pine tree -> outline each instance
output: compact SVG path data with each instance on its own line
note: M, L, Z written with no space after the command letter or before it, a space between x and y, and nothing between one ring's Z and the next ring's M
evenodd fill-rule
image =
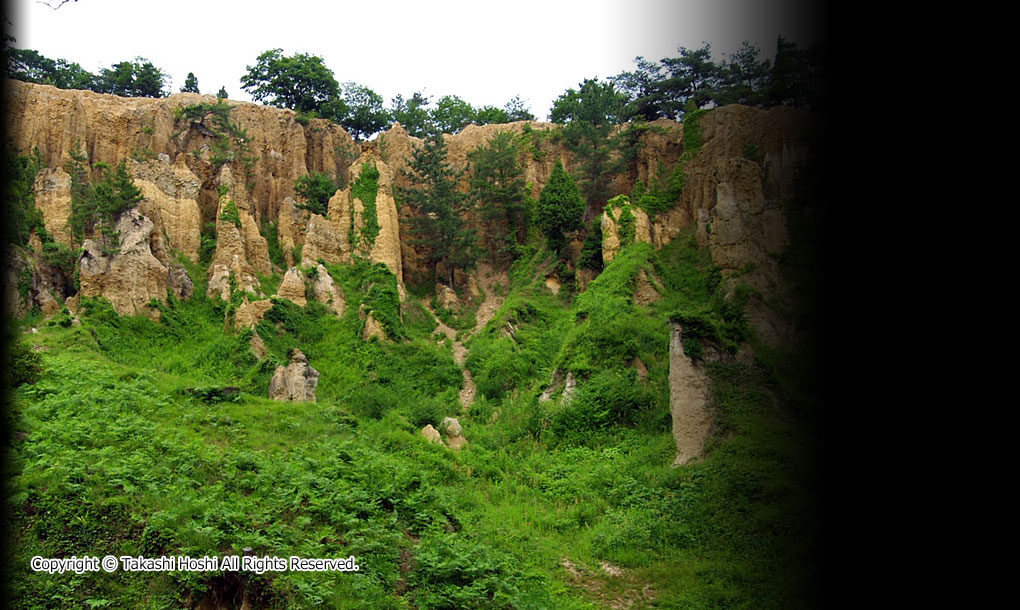
M398 192L406 204L414 206L420 214L408 219L413 245L424 249L426 261L438 272L441 265L446 274L449 286L454 287L455 270L468 268L474 259L474 231L468 227L462 215L468 204L467 194L457 191L457 181L461 173L456 171L446 162L447 148L443 137L437 134L426 139L423 145L415 148L410 164L410 171L405 170L405 175L414 186L408 189L400 188Z
M498 254L509 254L513 258L517 247L525 239L528 221L529 201L525 191L523 168L519 161L520 150L511 132L498 132L486 145L469 152L468 157L473 167L470 182L472 199L479 208L484 223L487 240L492 250Z
M548 182L541 192L535 210L535 223L546 235L551 248L562 255L566 245L566 233L582 227L581 221L585 211L585 201L581 196L574 180L565 170L561 162L557 159Z
M585 79L578 90L570 89L555 101L550 114L551 121L565 125L562 132L568 148L574 153L581 180L580 186L587 204L584 214L584 222L588 222L601 212L609 195L609 185L614 175L623 169L613 158L614 151L618 150L620 142L611 136L612 127L626 120L626 96L615 89L613 82L600 83L597 79Z
M200 93L197 79L193 73L189 72L186 78L184 86L181 88L181 92L185 92Z

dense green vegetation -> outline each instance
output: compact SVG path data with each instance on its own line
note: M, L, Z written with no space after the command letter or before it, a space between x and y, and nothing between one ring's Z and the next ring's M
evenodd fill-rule
M216 246L216 222L203 225L199 262L180 257L195 287L192 299L150 303L160 318L118 316L106 300L83 298L80 313L17 321L2 380L13 389L8 446L11 600L16 607L207 608L214 598L264 608L592 610L598 608L807 608L818 604L817 446L819 360L815 351L784 351L759 344L745 317L750 287L730 289L689 226L659 250L635 240L635 205L653 215L674 206L684 187L683 163L702 145L698 121L722 87L675 74L639 104L622 82L586 81L560 98L553 114L565 125L552 136L501 133L470 155L470 193L460 190L439 129L455 131L472 122L500 122L527 112L519 102L477 110L456 96L442 97L434 110L420 93L396 104L413 132L428 136L410 161L411 188L397 193L414 211L406 227L432 273L450 284L480 258L463 212L480 205L491 262L507 274L488 289L503 298L491 319L475 333L477 297L458 311L439 309L426 280L401 302L396 275L357 256L378 237L378 168L367 162L349 188L365 206L360 229L347 235L355 250L352 264L304 267L306 281L327 272L345 296L343 315L312 299L305 307L276 297L254 329L236 329L233 319L245 296L234 288L227 302L206 296L209 263ZM379 129L381 98L356 84L338 85L319 57L262 54L247 83L268 102L341 121L357 138ZM359 572L202 572L46 574L28 568L31 556L240 556L248 548L257 556L357 557ZM602 259L601 202L635 132L609 138L609 126L636 115L649 119L671 112L684 120L684 156L617 198L621 249L608 265ZM675 468L668 375L670 323L684 326L684 349L710 378L714 426L704 459ZM108 234L117 215L138 200L125 168L88 167L83 155L71 155L73 234ZM42 260L70 275L76 256L46 234L30 186L42 164L38 152L4 159L9 242L24 246L33 232L41 239ZM819 255L818 185L805 173L797 197L786 203L792 245L777 257L803 304L818 288L821 278L808 270ZM558 159L538 202L526 197L520 160L536 137L562 137L574 154L586 199ZM200 125L218 135L213 164L248 159L243 129L230 121L230 103L184 106L176 116L182 130ZM297 348L320 374L315 403L268 401L269 380ZM770 82L749 50L729 67L729 95L756 91L797 69L774 67ZM322 214L338 185L330 174L311 174L294 185L304 207ZM428 442L420 432L457 416L470 443L459 453ZM276 224L261 217L274 275L259 278L270 295L286 263ZM567 243L582 230L584 239L577 267L600 272L582 291L576 289ZM683 74L716 73L706 51L681 55ZM477 393L468 409L458 402L464 378L457 360L464 350ZM806 305L791 312L804 328L816 328L819 312ZM227 199L217 220L241 225L237 204ZM459 332L457 342L433 334L439 324L429 310ZM382 326L384 337L364 340L369 315ZM551 276L564 281L556 294L545 283ZM286 79L304 73L312 87ZM653 65L640 65L654 85ZM636 299L639 287L657 298Z
M781 105L819 109L827 104L827 61L826 48L818 43L804 49L781 36L777 40L775 60L759 59L760 48L745 42L736 53L721 61L714 61L709 43L698 49L678 48L679 56L650 62L641 57L635 59L637 67L634 71L621 73L612 79L629 97L626 111L629 116L648 121L658 118L680 119L691 110L734 103L762 107Z
M546 250L533 250L513 264L504 304L485 328L468 342L468 359L479 393L469 413L462 414L456 399L462 380L449 348L430 337L435 324L416 298L400 305L394 277L381 265L326 266L347 297L347 312L339 318L315 301L302 308L279 299L256 329L269 355L261 362L248 347L253 330L230 330L228 304L205 297L205 268L187 263L196 288L194 298L160 305L162 320L117 316L105 301L85 300L78 326L53 325L21 338L12 416L16 433L10 461L14 564L13 597L19 607L85 606L172 608L244 590L259 608L601 608L625 599L638 608L787 608L813 605L812 446L802 424L781 412L796 380L731 360L705 361L713 382L717 427L705 461L673 469L668 399L668 319L707 327L696 339L723 351L748 333L738 305L725 298L709 258L686 234L658 252L644 243L626 247L576 299L553 296L541 280L557 259ZM358 573L93 573L57 576L27 570L31 555L238 555L247 546L259 555L357 558ZM296 346L320 373L317 404L274 403L265 399L270 376ZM459 416L471 445L458 453L427 443L417 430L448 415ZM538 400L556 371L576 376L579 389L571 402ZM652 279L663 298L648 306L633 303L634 284L642 272ZM382 322L393 341L361 341L362 308ZM642 361L648 377L639 381L633 361ZM622 570L618 577L603 572L602 561ZM216 390L236 386L239 396Z
M532 203L525 190L524 169L520 162L521 147L512 133L501 130L484 145L470 152L468 158L471 167L470 182L471 196L475 207L479 212L484 225L485 240L496 261L501 262L515 259L526 238L531 215Z
M43 165L43 159L38 149L34 149L29 155L6 154L2 155L2 176L4 188L4 202L3 244L27 245L32 231L43 226L42 214L35 206L33 184Z
M580 228L585 204L572 177L565 170L561 162L556 160L548 182L543 188L535 207L535 224L547 237L550 248L563 255L567 242L566 233Z
M303 200L296 206L324 216L328 213L328 202L337 191L338 185L335 179L327 173L313 172L297 178L294 187L295 193Z
M424 249L424 258L438 277L445 279L448 286L455 287L455 271L467 269L475 259L475 241L474 230L468 227L463 214L469 204L468 196L457 188L457 183L460 173L447 162L447 145L440 134L427 138L421 146L416 146L405 174L412 184L411 188L399 188L398 193L403 201L415 206L420 214L406 219L406 224L412 237L411 243Z
M352 232L349 237L349 241L354 249L370 250L381 229L378 220L378 215L376 203L380 173L375 165L366 162L362 166L357 180L352 184L351 191L352 200L356 199L361 201L363 206L362 219L362 225L359 231L355 233L352 226ZM352 224L354 219L352 214Z
M101 70L98 74L92 74L78 64L61 59L53 60L44 56L33 50L4 47L4 71L6 77L68 89L85 89L128 97L163 97L168 94L165 89L169 76L145 58L136 58L132 61L121 61Z
M136 188L123 160L112 173L105 164L97 163L92 168L100 172L100 179L94 183L90 180L91 172L86 164L87 160L83 153L71 153L72 159L66 168L71 177L71 191L72 195L70 225L75 240L79 242L87 236L94 236L100 239L104 251L116 247L118 237L115 224L122 213L136 205L142 198L141 190Z

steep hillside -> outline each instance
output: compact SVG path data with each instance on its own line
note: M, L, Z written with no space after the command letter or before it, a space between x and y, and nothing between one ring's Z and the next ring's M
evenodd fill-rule
M820 362L800 347L816 319L802 296L811 287L811 217L824 204L801 172L814 161L816 124L809 112L729 106L618 130L631 139L604 210L557 253L533 225L510 260L485 251L447 287L428 266L406 227L421 212L403 198L411 152L423 144L396 125L370 142L355 142L336 124L272 108L183 93L163 99L132 99L11 82L7 92L12 202L17 200L26 232L7 248L7 307L16 335L6 373L13 389L10 438L11 592L15 607L492 609L805 608L818 604L818 383L808 375ZM453 168L469 170L471 154L500 131L513 132L529 196L537 198L560 160L570 172L577 166L556 125L530 121L468 128L445 138ZM31 569L32 558L106 557L257 557L355 559L358 571L238 570L219 560L212 568L50 574ZM82 201L98 192L121 207L81 220ZM485 229L484 209L468 211L468 225Z
M259 274L272 275L268 241L279 244L278 273L295 264L301 247L307 261L345 262L359 253L388 266L403 287L405 277L418 283L428 274L398 221L416 213L397 204L397 188L410 186L404 172L414 147L422 144L397 125L370 143L356 143L338 126L326 120L303 119L291 111L191 94L177 94L165 99L128 98L8 81L6 126L12 147L22 154L38 148L44 169L36 187L36 202L55 241L69 245L70 181L63 169L77 150L93 165L131 160L130 171L147 198L140 212L154 223L150 249L158 265L149 260L143 266L150 275L168 275L175 266L170 252L177 251L196 261L202 240L217 240L210 289L224 293L225 278L233 271L244 290L260 296ZM645 238L660 249L685 227L697 226L699 243L708 247L725 277L740 276L739 281L756 289L751 303L752 323L761 338L771 345L790 344L796 333L788 314L790 295L778 272L776 255L789 243L782 204L792 197L797 167L809 158L816 125L809 113L783 108L764 110L731 105L692 117L687 126L663 119L649 124L637 131L628 170L614 178L612 192L630 194L638 181L645 187L678 179L679 198L651 217ZM450 164L460 171L467 167L467 155L501 130L513 131L526 150L521 160L531 195L537 197L558 158L570 170L573 159L551 123L520 122L503 125L471 126L447 138ZM294 186L299 178L323 172L349 187L336 192L342 205L329 205L327 215L301 209ZM376 219L362 218L349 188L366 163L379 167L381 199L375 207ZM120 313L138 313L136 305L162 292L167 283L154 281L138 295L117 294L123 283L112 279L113 288L91 289L112 299ZM348 237L366 224L378 223L380 233L356 248ZM240 224L233 229L221 222L224 207L231 204L238 209ZM43 307L38 298L17 308ZM582 246L578 240L572 246L576 262Z

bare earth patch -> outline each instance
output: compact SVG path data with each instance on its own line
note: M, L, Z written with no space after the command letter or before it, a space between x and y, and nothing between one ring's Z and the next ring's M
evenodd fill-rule
M656 598L650 584L641 584L628 581L629 574L627 570L603 561L600 566L601 571L592 571L571 562L569 558L564 557L561 563L568 575L569 583L574 587L584 589L590 598L599 605L617 610L628 610L649 607Z

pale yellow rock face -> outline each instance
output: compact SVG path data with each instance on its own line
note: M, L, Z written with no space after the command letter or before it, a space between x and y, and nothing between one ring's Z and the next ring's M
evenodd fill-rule
M635 284L634 303L638 305L649 305L658 301L662 298L656 281L651 278L645 269L641 269L638 273L635 279Z
M309 212L298 208L295 200L291 197L286 197L281 204L280 214L277 221L278 239L286 261L289 266L293 266L297 263L294 259L293 250L296 246L305 243L305 234L307 229Z
M218 221L219 241L210 270L209 293L229 298L229 275L233 273L240 289L259 295L258 275L272 272L266 240L258 233L261 219L277 222L279 240L288 266L295 266L294 248L302 247L302 268L322 260L332 264L349 263L355 254L386 265L397 275L400 294L405 294L404 279L418 281L426 275L422 255L401 232L399 220L418 213L409 204L396 211L397 186L411 186L404 173L415 148L423 143L396 124L373 142L357 143L337 124L317 118L302 126L292 111L228 100L231 123L247 133L236 152L249 156L247 165L239 156L220 169L211 162L215 137L211 115L190 120L178 115L182 108L219 102L213 96L181 93L165 98L129 98L5 80L3 94L7 109L3 121L13 149L26 154L37 146L46 166L36 185L36 203L56 241L73 246L67 223L70 212L69 178L62 169L73 151L87 151L89 163L103 162L113 168L124 159L163 156L134 166L132 172L146 199L139 208L156 226L149 240L151 256L168 266L175 250L197 259L202 225L219 217L223 204L216 187L229 183L229 196L237 205L242 225L229 230ZM699 120L702 144L696 154L683 156L683 124L661 118L640 133L633 165L610 183L612 194L629 193L638 178L648 185L683 159L684 187L676 206L654 216L648 226L649 239L659 249L690 226L722 270L727 291L745 282L763 294L750 302L749 319L756 332L771 346L791 343L799 331L788 317L792 298L774 259L789 241L782 204L793 196L796 171L814 153L810 145L819 120L808 112L786 108L759 109L735 105L712 109ZM562 140L551 137L556 125L534 121L467 127L458 134L445 136L449 163L457 170L470 170L468 152L484 145L499 131L514 132L523 148L520 159L532 198L538 196L558 159L576 176L580 168ZM352 183L366 160L374 160L381 173L376 205L380 231L374 243L355 253L349 236L362 225L363 202L351 200L350 189L336 193L324 218L296 208L294 182L309 173L349 174ZM609 264L619 248L614 217L604 225L604 259ZM645 241L644 221L637 218L637 241ZM469 214L469 226L480 228L479 212ZM582 288L592 278L582 269L577 281ZM464 171L459 187L467 189L470 171Z
M35 206L41 211L46 229L53 237L56 242L71 246L72 238L69 223L71 212L71 176L59 167L54 169L43 168L37 176L34 184Z
M383 263L396 275L400 292L404 294L400 224L393 193L393 173L389 165L374 153L365 153L351 164L348 188L335 192L329 203L327 218L311 214L301 259L311 265L320 259L331 264L352 262L352 255L363 257L374 263ZM379 170L378 187L375 203L379 231L373 242L369 243L360 234L366 223L364 202L352 195L352 185L359 177L365 163L372 164Z
M603 258L604 264L609 264L623 246L619 233L619 221L625 207L618 205L612 205L607 207L602 215L601 225L603 237ZM652 243L649 219L647 213L636 205L627 206L635 218L635 233L633 243Z
M198 201L201 182L187 166L182 155L173 164L160 160L152 160L142 163L128 159L127 166L136 184L145 198L144 211L157 226L157 231L166 234L169 247L180 252L193 261L198 261L201 241L201 213Z
M403 278L400 225L393 192L393 176L391 168L380 159L375 158L369 159L364 156L357 161L352 169L352 176L356 168L360 175L361 161L367 161L375 164L380 173L378 181L378 190L375 203L379 231L369 253L369 258L373 263L382 262L396 275L398 284L403 295ZM355 229L359 231L365 221L355 222Z
M301 255L302 264L315 264L319 259L329 264L341 264L350 262L350 255L347 243L347 232L340 229L331 219L312 213L309 218ZM330 208L332 208L337 195L330 202Z
M88 150L91 163L104 162L113 167L134 153L149 151L175 159L179 153L199 152L198 157L188 154L187 162L196 174L213 170L197 161L211 146L215 138L175 115L175 110L202 103L211 105L219 102L214 96L180 92L165 98L127 98L81 90L63 90L50 86L7 80L3 83L6 102L5 127L15 149L24 153L39 147L46 166L61 167L70 159L69 150ZM229 120L247 132L248 153L253 159L250 199L257 214L277 218L284 198L293 195L294 180L311 172L328 172L334 175L343 168L344 159L360 154L360 146L338 125L327 120L313 119L306 126L296 122L296 112L251 103L225 100L232 108ZM234 163L236 171L243 168L238 160Z
M103 297L109 300L116 311L122 315L146 315L153 318L159 318L159 311L147 306L151 299L166 302L168 276L170 270L153 255L149 242L156 225L139 212L136 207L122 214L116 227L119 232L118 252L105 255L98 240L86 239L82 246L84 253L79 261L80 297Z
M305 283L302 272L295 267L291 267L286 273L277 291L277 296L281 298L287 299L302 307L307 304Z
M442 444L441 434L430 424L428 424L422 428L421 433L428 441L434 444Z
M442 284L437 284L436 287L437 301L440 306L447 309L457 309L461 306L461 302L454 290L447 286Z
M245 300L238 306L234 314L234 325L236 329L254 328L257 324L273 306L272 301L268 299L263 300L249 301Z
M311 286L312 295L314 299L328 306L339 316L343 315L345 308L345 300L342 291L329 274L325 267L319 264L316 269L315 277L312 279Z
M385 330L381 323L376 320L370 312L366 315L362 337L365 342L375 338L381 341L386 341L388 338Z
M670 405L671 409L673 434L676 446L676 455L674 466L684 464L700 456L704 450L704 444L712 426L712 418L707 406L710 393L706 374L684 353L681 325L671 323L669 362Z
M208 297L216 295L225 300L230 298L229 275L233 273L239 290L260 295L260 285L256 273L271 273L267 242L259 233L243 188L236 189L229 166L223 166L218 182L230 189L220 197L216 215L217 245L210 269L210 277L207 292ZM237 210L241 227L223 217L231 202Z
M316 402L316 389L320 374L317 370L310 366L306 356L299 350L295 350L287 367L277 367L269 385L269 398L276 401Z

